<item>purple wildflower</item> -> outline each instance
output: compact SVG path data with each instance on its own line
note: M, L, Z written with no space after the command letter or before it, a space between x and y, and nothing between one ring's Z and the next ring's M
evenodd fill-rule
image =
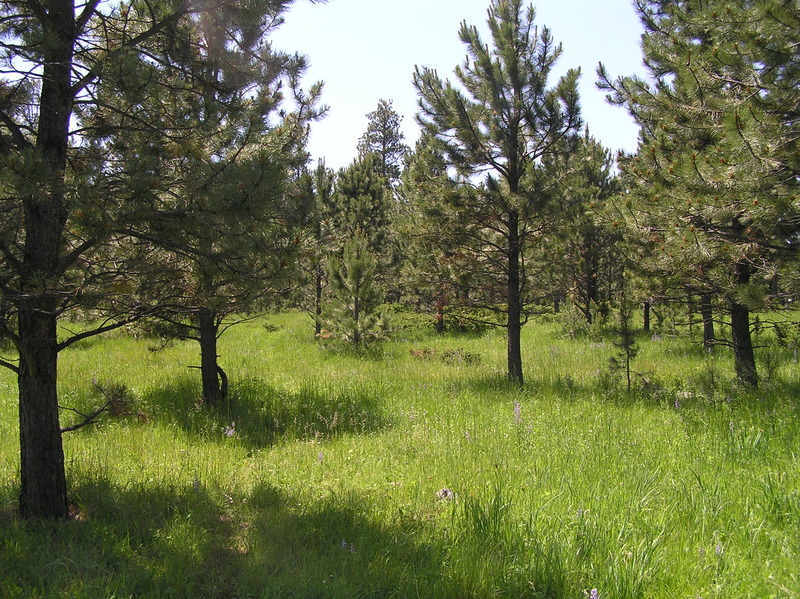
M519 401L515 401L514 404L514 422L518 424L522 423L521 409L521 405Z

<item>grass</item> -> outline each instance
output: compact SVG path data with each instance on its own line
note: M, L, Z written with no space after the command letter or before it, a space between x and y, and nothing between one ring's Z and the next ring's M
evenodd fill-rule
M800 426L798 364L771 348L771 378L758 393L744 393L729 380L732 367L726 355L710 360L687 338L642 338L633 369L640 373L634 394L623 393L623 381L608 374L611 342L564 339L557 323L530 323L523 332L526 386L520 389L504 381L504 338L495 331L461 337L411 329L367 355L333 351L313 341L310 321L298 314L280 314L232 328L222 339L221 362L232 379L230 401L211 410L199 405L196 346L178 343L158 353L147 348L155 342L121 335L87 342L65 352L60 363L62 403L86 411L102 402L92 381L127 385L137 415L112 418L64 436L68 475L76 519L55 524L20 521L13 516L18 479L15 385L8 373L0 373L0 595L4 597L272 597L587 598L594 589L604 599L663 598L800 597ZM65 412L64 425L78 417Z

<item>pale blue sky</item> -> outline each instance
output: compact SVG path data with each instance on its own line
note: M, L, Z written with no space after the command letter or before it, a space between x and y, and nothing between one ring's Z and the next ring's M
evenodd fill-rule
M313 125L309 144L313 159L325 158L328 166L337 170L355 159L357 142L367 127L366 114L376 108L381 98L393 101L394 108L403 118L402 130L410 147L418 137L418 128L414 118L417 108L412 76L416 64L438 69L440 77L453 80L453 68L462 63L467 52L457 36L461 21L478 26L484 31L489 0L331 0L326 4L312 4L306 0L298 0L286 15L286 22L272 37L275 47L285 51L297 51L307 56L311 64L306 81L325 81L324 102L331 107L325 120ZM533 3L537 13L536 24L549 27L556 42L562 43L564 52L558 64L561 70L580 66L582 70L580 87L584 120L588 123L591 133L612 150L623 149L632 151L636 148L637 129L623 108L607 105L603 93L596 89L595 67L601 60L614 76L642 73L640 43L641 27L630 0L538 0Z

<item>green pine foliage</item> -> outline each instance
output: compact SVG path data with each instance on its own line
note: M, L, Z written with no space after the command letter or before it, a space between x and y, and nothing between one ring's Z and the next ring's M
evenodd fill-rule
M337 173L331 216L331 223L337 239L341 242L351 237L358 236L364 237L370 249L377 256L383 255L389 244L390 205L390 194L385 181L378 173L378 157L374 154L369 154L355 160L352 164Z
M458 35L469 53L463 65L455 67L456 84L441 80L435 70L419 66L414 75L420 106L418 119L429 140L444 157L462 189L442 212L441 243L460 255L481 286L476 291L488 299L484 304L497 312L508 333L508 377L522 384L523 380L519 332L528 315L527 304L538 285L531 283L529 253L548 230L549 215L553 213L553 183L558 178L545 157L554 157L567 150L581 123L577 88L578 70L573 69L553 82L553 69L562 51L546 27L537 28L533 6L525 8L521 0L493 0L487 13L491 42L485 43L476 27L463 24Z
M537 263L542 265L537 271L539 286L547 290L543 295L557 311L566 300L583 318L588 326L608 315L620 286L624 257L622 252L620 231L607 216L608 208L620 188L618 180L614 173L614 160L611 152L590 135L587 127L584 134L571 151L562 158L563 164L560 169L564 176L555 188L556 204L564 216L553 220L555 227L538 248Z
M634 235L652 246L649 265L672 286L677 281L697 294L720 294L731 317L737 374L744 384L758 383L749 330L749 313L770 305L768 282L779 272L795 276L800 213L798 198L798 111L800 92L797 52L800 12L796 2L666 1L647 0L636 4L646 30L643 40L644 58L652 79L624 78L613 81L601 67L599 75L617 103L625 104L642 128L639 152L621 162L625 180L632 193L620 208Z
M616 354L609 358L610 369L615 372L619 371L624 372L628 394L632 390L632 362L638 353L634 320L635 303L627 288L623 288L619 300L617 314L617 321L613 329L614 337L611 342L617 350Z
M409 148L404 142L405 137L400 128L402 117L393 109L392 100L380 99L376 110L367 114L368 124L367 129L359 140L358 147L359 156L364 157L371 154L376 155L375 167L378 173L387 183L392 184L397 182L402 172L404 160Z
M478 269L466 263L466 255L460 252L457 244L447 242L447 232L457 230L450 219L457 219L457 213L450 208L458 202L458 195L462 189L447 173L447 166L443 153L437 149L428 137L423 134L410 154L397 191L402 208L399 232L405 258L402 271L403 285L406 296L410 298L425 312L434 314L437 329L441 334L446 328L445 313L453 306L474 301L482 286ZM463 291L470 289L472 295L468 296Z
M336 241L331 219L335 209L334 198L335 173L325 166L324 160L319 160L316 167L310 172L306 167L295 182L294 192L303 208L302 212L308 217L304 225L305 233L301 253L300 268L297 274L297 286L295 303L311 315L315 324L315 335L321 335L323 298L328 282L326 267L328 257L335 247Z
M369 247L368 240L363 236L357 234L345 242L341 257L332 257L329 262L328 273L331 283L331 288L325 314L325 326L332 336L358 349L372 344L388 337L389 329L387 320L381 309L382 303L382 292L376 281L376 261Z
M237 268L249 262L243 256L270 246L279 224L260 233L230 224L253 213L242 204L282 195L278 184L270 196L260 184L284 178L283 148L290 147L297 158L321 85L304 92L297 85L305 63L300 56L274 52L263 36L279 23L289 1L217 2L211 11L205 3L78 2L59 0L45 5L25 0L0 5L0 69L3 73L0 109L0 165L2 169L0 236L0 335L12 339L19 356L0 363L18 373L22 484L20 512L31 517L64 518L67 514L67 488L59 423L58 355L68 346L90 336L111 330L169 305L183 305L198 292L208 298L207 273L215 277L220 255L213 244L235 245L234 237L259 240L226 253L224 260ZM96 323L64 338L57 338L59 320L78 315ZM274 118L284 90L290 90L299 111L287 110L285 119ZM188 277L194 288L181 284L197 253L211 259L197 268L202 277ZM213 285L230 290L253 271L239 273L240 281L230 271ZM187 241L193 231L203 233L198 244Z
M162 300L149 319L161 335L198 340L200 347L200 367L207 404L221 400L226 377L217 362L217 339L227 328L247 317L248 313L268 305L291 284L299 244L298 233L305 206L289 193L289 172L305 161L304 143L307 125L321 115L316 105L318 89L307 95L298 87L305 59L280 52L263 42L271 31L268 27L253 35L250 10L230 10L211 18L192 19L181 25L181 36L171 45L143 44L151 57L159 57L148 70L158 83L131 91L126 81L110 78L98 86L97 94L101 101L87 116L115 125L106 132L90 135L93 153L104 161L97 168L108 176L119 174L139 152L140 143L130 144L140 129L148 136L151 124L144 127L137 121L136 106L140 106L161 121L156 140L162 140L155 163L161 172L168 173L150 193L159 209L142 215L135 234L147 240L165 259L156 262L159 276L169 276L171 296ZM223 31L240 33L237 45L224 44ZM153 297L151 285L142 285L147 296ZM288 101L284 87L292 91L292 101ZM168 273L160 266L164 261L170 265Z

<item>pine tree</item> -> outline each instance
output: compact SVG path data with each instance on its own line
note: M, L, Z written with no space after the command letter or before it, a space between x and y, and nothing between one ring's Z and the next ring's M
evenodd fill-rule
M112 78L121 84L120 94L158 94L167 101L180 94L158 84L158 71L172 68L143 48L146 43L166 49L181 47L185 27L202 18L226 23L215 30L222 44L248 44L288 6L285 0L248 3L221 1L211 16L202 4L164 3L107 3L55 0L45 3L27 0L2 4L0 11L0 63L8 79L1 84L4 98L0 102L0 153L3 217L0 221L0 295L0 333L13 343L20 357L0 358L0 364L17 374L20 412L20 513L25 517L62 518L68 515L66 480L59 417L57 361L59 353L76 341L120 326L148 311L131 298L132 275L137 274L137 259L155 256L143 233L134 231L143 223L169 219L170 211L160 210L164 175L172 181L171 171L158 165L174 146L160 134L162 122L143 103L135 103L129 116L140 134L132 136L144 141L135 159L114 176L93 167L104 158L82 144L92 130L106 135L116 124L93 118L97 87ZM100 325L64 339L58 338L58 322L77 308L86 309L103 303Z
M378 157L374 154L370 154L356 160L347 167L340 170L336 178L330 219L333 233L338 241L338 247L341 248L346 240L360 235L365 239L371 252L381 260L388 260L390 214L391 216L390 194L385 181L377 172Z
M296 226L303 216L287 191L289 172L305 161L304 143L308 123L320 115L315 105L319 87L307 96L299 88L300 75L305 66L304 59L276 51L263 43L263 36L243 37L235 46L224 43L223 29L238 26L251 16L246 6L231 7L230 14L207 15L183 24L180 35L168 45L157 43L144 45L157 64L150 72L160 84L149 89L128 88L125 82L108 78L94 92L102 100L88 116L114 125L109 136L99 132L89 137L105 159L100 171L107 174L126 168L133 156L141 152L140 144L129 143L135 138L137 106L160 118L159 134L169 140L159 161L167 164L168 182L154 200L169 208L172 217L166 220L155 214L141 214L142 224L128 229L174 255L173 279L176 292L153 316L162 320L159 333L197 341L200 348L200 370L204 399L208 405L221 401L227 389L227 376L218 361L217 341L222 333L286 286L298 247ZM283 89L291 90L296 107L288 107ZM167 90L166 98L157 92Z
M464 194L448 208L454 217L451 221L461 220L461 234L448 239L487 279L482 290L495 295L493 306L501 305L507 331L508 378L523 383L520 337L530 285L524 254L539 240L549 218L543 216L552 209L553 172L541 164L544 157L569 150L567 140L576 134L580 126L577 84L579 70L570 70L551 87L547 85L554 66L561 53L561 47L555 44L548 28L536 28L533 6L524 11L521 0L493 0L487 13L492 45L485 44L476 27L463 24L459 34L468 51L468 58L454 72L462 87L440 80L435 71L423 67L416 70L413 80L419 94L419 122L444 154L448 163L460 176L464 186L473 185L473 191ZM452 231L442 229L447 236Z
M541 260L549 265L547 277L553 280L551 293L556 301L569 296L573 308L581 314L588 325L592 325L598 315L607 315L621 280L622 258L618 247L619 233L606 216L606 208L619 189L619 184L613 172L614 160L610 152L591 136L587 128L572 152L563 158L564 163L560 170L565 175L559 189L565 217L558 229L543 246Z
M736 376L746 385L755 386L758 380L750 331L750 311L767 306L767 283L785 263L796 260L800 224L798 139L799 135L800 71L796 58L800 28L800 9L795 1L685 0L680 1L640 0L636 5L646 29L642 44L653 84L638 78L611 79L601 66L599 75L617 103L625 104L642 128L639 153L622 164L628 183L639 196L635 209L628 210L628 220L658 247L662 272L701 282L702 293L718 291L724 296L730 316Z
M623 285L618 302L617 319L614 329L615 337L612 342L618 353L609 359L611 371L623 371L625 375L627 392L630 393L632 386L632 374L631 363L638 353L638 349L633 321L633 314L634 304L627 286Z
M305 207L302 211L309 216L306 226L308 232L304 250L304 280L298 303L311 314L315 324L315 337L322 334L323 297L327 284L326 260L334 248L334 234L331 221L334 210L334 188L335 176L333 171L325 166L324 160L319 160L316 167L313 171L304 170L298 181L298 192ZM307 290L310 286L311 290L311 300L307 299Z
M359 140L358 147L359 156L363 158L372 154L377 156L376 168L378 173L388 184L392 185L397 182L402 171L404 158L409 149L404 142L404 135L400 129L402 118L392 107L392 101L381 99L376 110L367 114L368 124L367 129Z
M402 271L404 293L429 311L435 314L436 332L443 333L446 327L445 316L448 307L459 302L464 296L464 291L476 285L473 272L466 268L459 256L457 248L447 242L447 237L442 235L442 231L452 230L447 223L452 214L447 207L452 205L459 191L459 184L448 176L447 165L443 154L435 148L430 138L423 134L410 154L397 191L403 209L398 220L401 244L404 249L404 259Z
M370 250L367 238L361 234L356 234L345 242L341 258L335 256L330 259L328 269L331 285L331 296L326 312L326 327L333 335L356 348L360 348L385 338L388 333L388 326L385 316L379 311L382 304L382 293L375 279L376 261Z

